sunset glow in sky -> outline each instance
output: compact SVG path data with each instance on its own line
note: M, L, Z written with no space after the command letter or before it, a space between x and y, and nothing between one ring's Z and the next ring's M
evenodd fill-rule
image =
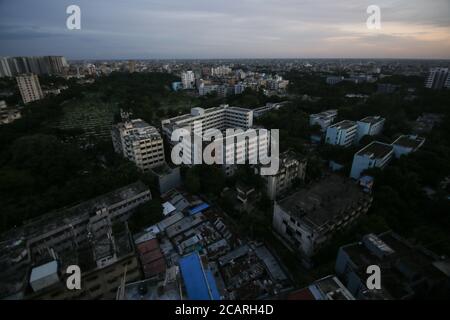
M71 59L150 58L401 58L437 58L450 59L450 0L350 0L346 1L326 0L133 0L126 1L110 0L0 0L0 56L39 55L63 55ZM66 7L74 3L81 8L81 30L67 30L66 25ZM366 27L367 7L373 4L381 8L381 30L370 30Z

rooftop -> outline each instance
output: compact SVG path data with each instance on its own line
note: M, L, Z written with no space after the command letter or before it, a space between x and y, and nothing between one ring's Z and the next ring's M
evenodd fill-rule
M416 149L418 148L424 143L425 139L421 137L412 135L402 135L393 142L392 145L396 145L408 148Z
M391 145L376 141L374 141L369 144L359 151L358 150L357 155L362 156L367 156L373 159L380 159L385 157L390 153L392 152L393 148Z
M319 181L312 184L307 189L303 189L279 201L278 204L282 209L290 215L304 222L314 228L322 228L329 222L337 219L352 206L358 206L363 201L369 201L371 197L366 194L353 182L350 179L333 174Z
M356 269L356 271L361 277L366 278L366 268L370 265L379 265L383 270L381 282L383 283L383 292L379 292L378 296L383 296L386 298L400 299L413 293L412 289L413 283L417 284L424 279L430 279L438 280L448 279L449 275L444 272L443 264L447 269L450 264L448 260L444 260L435 254L419 246L415 246L391 231L388 231L377 236L372 234L366 235L361 242L351 244L341 247L350 258ZM368 292L368 296L374 296L374 292ZM440 261L440 265L435 263Z
M191 109L191 113L178 116L172 118L166 119L162 121L162 126L168 128L172 130L176 128L179 124L184 125L179 122L191 121L189 120L193 121L197 119L201 119L202 117L211 113L219 111L223 111L224 116L226 111L226 110L251 113L253 110L244 108L225 105L222 105L218 107L206 108L199 108L199 107Z
M309 116L315 117L319 117L324 118L333 117L337 115L338 111L337 109L330 109L316 114L312 114Z
M360 122L366 122L364 123L375 124L384 121L385 119L379 116L369 116L360 120Z
M288 294L287 299L290 300L356 300L339 280L336 276L331 275L316 281L309 286L300 290Z
M120 123L116 125L121 131L126 131L124 139L132 141L138 141L144 139L161 139L161 136L158 130L141 119L133 119L133 120Z
M356 122L348 120L343 120L330 126L330 128L334 128L334 127L342 129L348 129L353 127L356 126Z

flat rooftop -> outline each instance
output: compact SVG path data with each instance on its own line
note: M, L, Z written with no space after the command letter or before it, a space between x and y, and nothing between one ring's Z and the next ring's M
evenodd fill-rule
M344 120L330 126L330 128L334 127L344 129L348 129L353 127L356 126L356 122L348 120Z
M379 116L369 116L360 120L360 122L368 123L371 124L375 124L384 121L385 119Z
M383 158L389 154L393 149L392 145L391 145L376 141L374 141L369 144L359 151L358 150L357 155L362 156L367 156L374 159L379 159Z
M279 201L278 204L282 209L290 215L297 218L314 228L322 227L330 221L341 216L343 210L347 211L349 207L356 205L362 201L369 200L370 196L364 193L354 182L347 178L332 174L319 181L312 184L307 189L303 189Z
M389 231L378 235L366 235L361 242L351 244L341 247L349 257L356 268L356 272L364 279L367 277L366 270L367 266L372 265L377 265L381 266L383 270L381 282L383 285L383 292L380 293L389 298L399 299L404 296L409 294L407 283L417 281L422 278L434 279L435 280L448 278L448 275L440 268L436 266L436 260L449 266L449 261L442 260L439 256L426 249L413 245L393 232ZM372 237L375 241L367 241L368 237Z
M424 142L425 138L417 136L414 136L402 135L393 142L392 145L396 145L408 148L416 149L420 147Z
M315 114L311 114L310 116L317 117L325 118L332 117L337 115L338 111L337 109L332 109L324 111L323 111L319 113Z
M162 121L162 126L167 127L171 129L175 126L180 122L183 122L187 120L194 120L198 118L202 118L204 116L214 112L221 111L225 114L226 109L227 110L243 112L250 112L253 110L249 109L240 107L224 105L218 107L204 108L192 108L190 113L177 116L172 118L166 119ZM191 114L196 109L201 109L202 113L197 115Z

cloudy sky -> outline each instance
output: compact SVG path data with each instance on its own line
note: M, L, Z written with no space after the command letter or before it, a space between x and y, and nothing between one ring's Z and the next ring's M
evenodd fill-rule
M0 0L0 56L33 55L63 55L72 59L209 58L370 58L441 58L450 59L450 0L246 0L27 0ZM67 30L66 25L66 7L76 3L81 9L81 30ZM371 30L366 27L366 21L369 16L365 9L373 3L381 8L381 30Z

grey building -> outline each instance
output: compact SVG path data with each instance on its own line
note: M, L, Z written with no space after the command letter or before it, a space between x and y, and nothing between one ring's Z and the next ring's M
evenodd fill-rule
M71 207L48 213L25 223L23 226L0 236L0 298L26 299L53 299L76 298L104 298L113 297L124 271L123 263L129 263L127 274L131 279L139 277L140 272L137 267L138 263L135 256L128 232L126 228L117 229L112 226L123 225L137 206L152 199L150 191L141 181L132 184ZM82 279L86 279L89 284L84 291L79 292L67 290L63 276L68 265L79 265L82 271ZM31 280L39 282L33 291L29 291L28 286L30 274L34 268L45 265L52 261L56 261L58 266L58 277L61 281L54 283L54 262L48 275L52 281L43 280L43 271L50 269L46 267L39 268ZM114 293L109 291L114 289Z
M275 230L289 246L298 251L305 257L311 257L338 231L346 228L360 216L366 213L370 207L372 202L372 197L368 194L364 193L358 186L349 179L338 175L332 174L313 184L285 198L275 202L274 207L273 222L273 226Z
M389 231L379 235L369 234L363 237L362 241L342 246L339 250L336 263L336 273L347 288L357 299L400 299L449 297L450 291L450 260L440 257L434 253L422 247L413 245L393 232ZM369 290L365 284L368 277L367 267L371 265L379 266L381 275L381 289L375 289Z
M279 169L276 175L272 175L262 176L266 183L266 191L269 199L273 200L279 195L291 188L295 180L303 181L305 177L307 161L305 158L300 157L291 151L287 151L279 155Z
M151 169L165 164L163 140L160 134L156 128L151 126L141 119L134 119L132 120L127 120L114 126L111 132L113 144L115 151L136 164L137 167L143 171L147 171Z

